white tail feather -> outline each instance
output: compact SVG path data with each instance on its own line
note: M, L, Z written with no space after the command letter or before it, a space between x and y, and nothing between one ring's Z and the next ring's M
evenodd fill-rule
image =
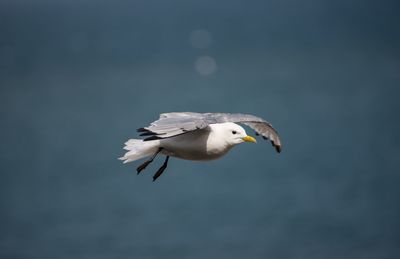
M125 163L131 162L145 157L150 156L157 152L159 146L159 142L158 140L148 141L144 141L140 139L129 139L125 144L125 145L124 149L128 151L129 152L126 152L124 156L119 158L121 161L122 159L124 164Z

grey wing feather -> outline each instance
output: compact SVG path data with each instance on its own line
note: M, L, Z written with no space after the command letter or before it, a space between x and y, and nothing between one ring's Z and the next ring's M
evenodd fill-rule
M204 115L200 113L184 112L174 112L172 113L163 113L157 121L152 122L150 126L143 128L138 129L138 132L143 132L140 136L151 136L144 139L145 141L163 138L167 138L179 135L194 130L206 128L209 124L204 120Z
M280 153L282 148L282 145L278 134L274 128L273 129L272 125L267 122L243 122L243 124L244 124L255 130L257 134L262 135L263 139L268 139L272 142L271 143L275 148L278 153Z
M171 113L165 113L161 114L159 119L147 127L138 129L138 132L142 132L141 136L148 136L145 141L150 140L173 137L187 132L206 128L209 124L229 122L242 123L248 126L254 130L265 139L269 139L279 153L281 150L281 142L278 134L271 124L261 118L252 115L244 114L216 113L204 113L182 112L173 112Z

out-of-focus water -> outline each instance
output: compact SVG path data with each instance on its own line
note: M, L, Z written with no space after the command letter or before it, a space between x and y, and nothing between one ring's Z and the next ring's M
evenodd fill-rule
M0 148L0 258L400 258L399 122L400 42L398 6L395 0L379 4L374 1L241 1L161 1L75 2L41 0L34 3L19 1L3 1L0 5L0 104L1 111ZM125 140L137 136L135 129L156 120L159 113L168 111L239 112L258 115L270 121L280 132L284 151L277 155L269 143L245 144L238 146L222 159L208 163L191 162L172 159L166 172L153 184L151 177L162 161L158 160L139 177L134 171L139 162L123 166L116 158L123 154L122 145Z

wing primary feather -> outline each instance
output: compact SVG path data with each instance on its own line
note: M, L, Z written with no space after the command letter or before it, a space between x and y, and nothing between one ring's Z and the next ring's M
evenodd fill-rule
M156 135L153 135L153 136L143 139L143 141L148 141L162 139L162 138Z
M143 128L139 128L138 127L137 132L148 132L148 130L142 127Z

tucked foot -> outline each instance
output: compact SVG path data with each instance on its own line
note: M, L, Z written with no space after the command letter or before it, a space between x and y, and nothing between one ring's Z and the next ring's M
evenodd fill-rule
M162 148L159 148L156 153L153 154L150 159L149 159L142 164L138 167L137 167L136 171L137 169L137 174L138 174L148 166L162 150Z
M169 158L169 156L166 156L166 158L163 164L158 170L153 177L153 182L162 174L167 167Z
M142 164L139 166L138 166L136 170L137 170L137 174L138 174L148 166L153 160L148 160L146 161Z

